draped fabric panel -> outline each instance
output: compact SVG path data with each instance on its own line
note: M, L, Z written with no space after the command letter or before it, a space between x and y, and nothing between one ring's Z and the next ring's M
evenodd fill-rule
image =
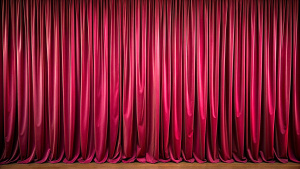
M3 0L1 2L0 59L0 164L14 163L72 162L88 163L93 161L97 163L138 162L154 163L159 162L247 162L300 162L300 50L299 0L125 0L69 0L65 1L39 0Z

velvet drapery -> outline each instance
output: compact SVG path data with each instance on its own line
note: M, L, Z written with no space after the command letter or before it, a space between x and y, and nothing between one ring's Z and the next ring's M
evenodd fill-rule
M277 160L281 162L300 162L300 68L299 0L69 0L65 1L37 0L2 0L1 5L0 58L0 95L0 163L59 162L71 163L77 161L84 163L94 161L98 163L107 162L166 162L170 161L225 162L273 162Z

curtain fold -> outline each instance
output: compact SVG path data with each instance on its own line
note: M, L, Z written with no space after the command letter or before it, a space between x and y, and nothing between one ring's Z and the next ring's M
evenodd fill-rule
M102 163L132 162L136 161L153 163L160 162L238 162L300 162L300 92L299 17L299 0L293 0L223 0L102 0L69 0L65 1L39 0L1 0L0 56L0 164L42 162L87 163L91 162Z

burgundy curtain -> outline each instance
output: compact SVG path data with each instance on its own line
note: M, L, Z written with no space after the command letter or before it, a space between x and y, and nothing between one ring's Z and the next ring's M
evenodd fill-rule
M69 0L65 1L37 0L2 0L1 5L0 58L0 164L38 162L60 162L71 163L77 161L82 163L95 162L155 162L181 161L196 162L276 162L300 162L300 51L299 0Z

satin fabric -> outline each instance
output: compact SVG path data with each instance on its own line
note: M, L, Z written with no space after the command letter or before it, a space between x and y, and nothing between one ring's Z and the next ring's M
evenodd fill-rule
M88 163L93 161L99 163L108 162L112 163L137 161L150 163L163 162L239 162L300 162L300 93L299 12L299 0L264 1L260 0L156 0L150 1L140 0L80 0L54 1L31 0L25 1L17 0L9 1L5 0L1 2L0 61L0 164L14 163L72 162Z

